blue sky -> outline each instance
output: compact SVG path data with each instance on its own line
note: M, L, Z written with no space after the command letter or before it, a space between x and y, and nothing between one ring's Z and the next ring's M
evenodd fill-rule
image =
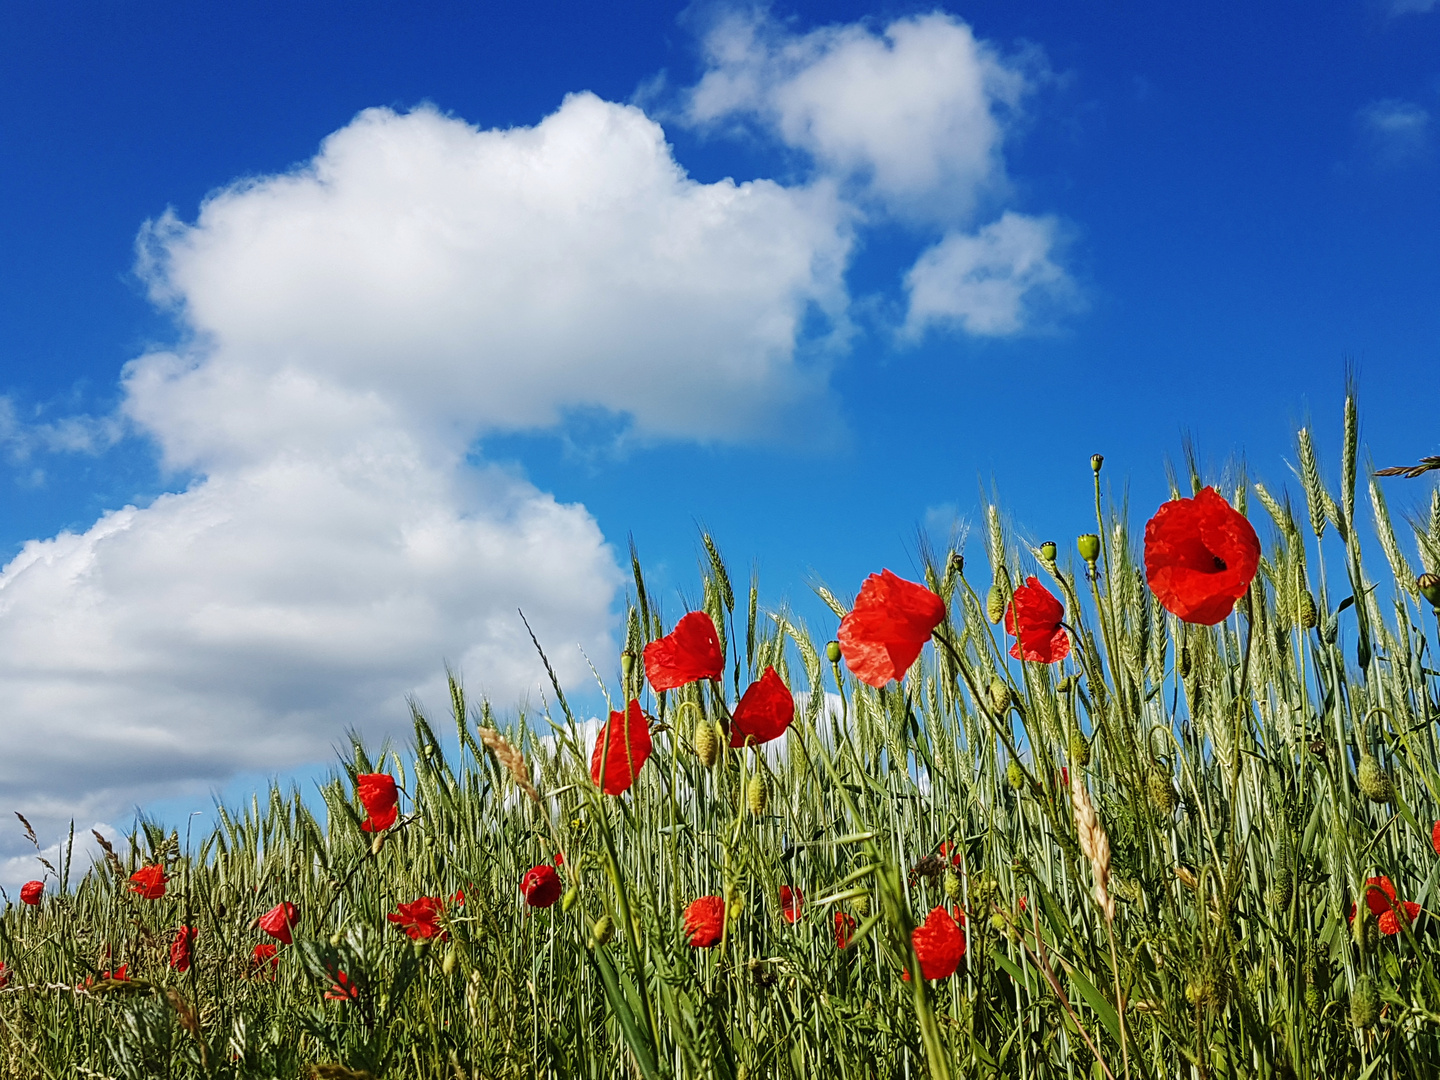
M443 660L506 705L536 676L512 609L524 605L577 688L586 678L575 641L609 671L625 541L632 534L673 619L696 587L697 525L711 529L741 576L754 561L770 603L788 600L829 634L809 581L849 592L880 566L914 572L917 530L978 521L981 486L993 484L1025 536L1066 542L1088 528L1090 454L1141 520L1166 493L1165 463L1190 435L1213 476L1241 455L1260 478L1283 485L1295 427L1310 417L1333 464L1346 359L1358 369L1365 440L1379 465L1437 452L1434 388L1440 368L1440 13L1424 0L1320 5L783 5L286 4L70 3L8 6L0 15L0 371L4 552L1 679L12 703L0 792L41 819L126 823L134 806L205 806L204 792L324 760L346 725L403 732L406 692L433 702ZM1397 510L1427 493L1392 487Z

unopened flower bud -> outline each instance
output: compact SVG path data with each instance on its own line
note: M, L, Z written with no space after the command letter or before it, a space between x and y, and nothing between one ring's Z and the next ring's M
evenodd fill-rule
M842 655L841 649L838 641L832 640L826 644L825 653L827 660L833 664L839 663L841 659Z
M1041 559L1049 564L1055 561L1058 551L1057 545L1052 541L1047 541L1042 543L1039 550Z
M1077 549L1082 558L1088 563L1094 564L1100 554L1100 541L1097 534L1082 534L1077 539Z
M371 848L372 855L378 855L384 844L388 835L386 832L379 832L374 837L372 841Z
M987 597L986 612L988 620L993 624L998 624L1004 616L1007 604L1005 593L1000 584L997 582L991 586Z
M750 780L747 791L747 806L751 814L757 816L763 816L767 810L769 799L769 789L764 776L757 772Z
M1357 783L1360 790L1367 798L1376 803L1390 803L1394 797L1394 785L1389 775L1372 754L1367 753L1362 755L1358 770Z
M562 899L561 906L562 913L568 912L574 905L577 901L579 895L577 886L572 885L567 891Z
M628 650L624 650L621 655L621 660L622 674L627 680L631 675L633 670L635 659L634 653Z
M870 901L868 895L863 894L853 897L849 902L849 906L854 913L861 918L867 917L869 913Z
M595 921L591 931L591 940L597 947L608 943L614 935L614 922L607 913Z
M952 870L945 873L943 885L946 898L952 903L958 903L963 895L963 886L958 874Z
M1170 775L1158 766L1152 765L1146 779L1147 791L1152 806L1159 816L1167 819L1174 813L1179 801L1179 796L1174 787Z
M1070 763L1080 768L1088 767L1091 757L1091 746L1084 734L1077 729L1072 732L1068 741L1068 752Z
M1370 976L1362 975L1357 979L1350 998L1350 1013L1352 1026L1358 1030L1363 1030L1373 1026L1379 1017L1380 1007L1380 996Z
M997 678L991 680L989 688L990 703L994 712L1001 713L1007 712L1012 702L1012 695L1010 689L1004 681Z
M447 977L453 975L458 962L457 954L455 949L452 945L446 952L442 964L442 973Z
M1318 612L1316 602L1312 593L1308 589L1301 592L1298 603L1297 620L1298 625L1308 630L1316 627L1318 620Z
M1013 758L1007 763L1006 772L1006 778L1009 785L1014 789L1018 791L1024 787L1025 779L1023 771L1018 763Z
M702 715L696 724L693 740L694 749L702 765L708 769L715 765L719 757L720 743L716 722Z

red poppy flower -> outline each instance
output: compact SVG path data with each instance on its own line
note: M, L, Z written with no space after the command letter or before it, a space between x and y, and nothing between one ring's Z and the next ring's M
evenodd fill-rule
M943 857L948 857L952 866L959 867L962 861L962 855L958 846L953 844L948 840L941 843L939 850L939 854Z
M1245 593L1258 568L1261 551L1257 533L1245 517L1233 509L1214 488L1205 488L1192 499L1177 499L1163 504L1145 527L1144 554L1147 582L1164 607L1185 622L1210 625L1221 622L1230 614L1236 601Z
M794 698L772 665L768 666L760 678L745 691L732 716L730 746L736 747L766 743L784 734L794 718Z
M444 910L444 902L438 897L423 896L408 904L402 903L397 905L397 911L386 915L387 920L400 926L412 940L449 939L440 921Z
M723 935L726 913L726 905L723 897L711 895L699 897L685 909L683 926L690 945L697 948L709 948L719 943Z
M847 913L837 910L833 915L834 935L837 948L843 950L847 948L850 943L853 934L857 926L856 920Z
M112 971L105 971L99 975L99 981L125 982L129 981L127 973L128 964L123 964ZM96 984L96 976L87 976L83 984L78 984L77 988L88 989Z
M1005 631L1018 639L1009 651L1012 657L1038 663L1055 663L1067 656L1070 650L1069 636L1061 625L1064 614L1063 605L1033 576L1029 576L1024 584L1015 590L1012 604L1005 611Z
M130 876L130 890L147 899L158 899L165 894L167 877L161 864L156 863L142 867Z
M9 969L4 962L0 962L0 990L8 986L10 975Z
M713 620L706 612L689 612L680 619L670 634L647 644L642 652L646 675L655 691L669 690L702 679L719 679L723 670L723 656Z
M1412 924L1419 915L1422 908L1417 903L1398 900L1394 886L1388 876L1367 878L1365 892L1365 901L1371 913L1376 917L1379 929L1384 934L1393 936L1399 933L1403 927ZM1353 903L1349 918L1352 923L1358 910Z
M189 970L192 960L192 947L198 932L198 928L181 925L177 930L172 940L169 957L169 966L173 969L182 973Z
M563 867L565 862L563 853L557 852L552 860L555 866L559 867Z
M852 609L842 620L836 637L848 668L857 679L876 687L882 687L892 679L901 680L919 655L934 628L945 618L945 607L941 598L927 588L900 578L887 570L867 577Z
M36 880L32 880L22 885L20 892L20 899L25 904L33 906L40 904L44 889L44 882Z
M528 906L540 908L545 908L554 904L561 894L561 882L554 868L545 863L532 868L521 880L520 889Z
M258 921L258 928L287 945L293 942L292 930L298 924L299 912L295 904L288 902L282 902L260 917Z
M356 779L357 794L367 813L367 820L360 825L364 832L382 832L393 826L397 818L398 795L394 778L387 773L359 774Z
M353 983L345 971L337 969L331 977L331 984L324 994L324 1000L348 1001L358 999L359 995L359 987Z
M1432 829L1432 846L1439 855L1440 853L1440 821L1436 821Z
M956 921L941 905L933 909L922 926L916 927L912 933L912 940L921 968L922 977L927 981L947 978L955 972L965 952L965 938ZM902 973L902 979L909 980L909 970Z
M457 890L450 899L454 904L463 906L465 898L463 889L457 889Z
M607 794L617 796L629 789L652 750L652 742L647 722L637 700L631 699L625 713L612 711L599 733L592 756L591 769L592 780ZM602 757L604 767L602 784Z
M782 916L787 922L793 925L800 919L804 904L803 890L786 885L781 885L779 891Z
M269 962L273 979L274 972L278 967L278 949L276 945L266 942L255 945L252 951L250 965L252 972L262 969L266 962Z

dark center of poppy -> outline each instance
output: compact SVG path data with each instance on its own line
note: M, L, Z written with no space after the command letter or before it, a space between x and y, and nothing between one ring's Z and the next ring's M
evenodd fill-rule
M1218 556L1212 556L1216 572L1221 572L1228 569L1226 563Z

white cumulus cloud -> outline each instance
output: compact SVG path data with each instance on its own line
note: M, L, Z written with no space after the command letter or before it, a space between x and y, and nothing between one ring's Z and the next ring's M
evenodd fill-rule
M404 731L406 693L440 704L444 660L502 707L548 684L516 611L522 607L564 681L590 679L576 644L601 661L615 650L610 634L620 570L595 521L582 506L561 504L522 477L466 458L479 434L556 425L572 407L624 413L642 436L746 439L824 396L823 360L807 354L800 328L843 315L850 212L828 184L696 183L675 163L660 127L638 110L580 94L534 127L485 132L427 107L405 114L371 109L325 140L314 160L288 173L242 181L207 198L193 224L165 215L142 231L139 268L155 299L173 309L182 344L136 358L122 372L124 422L155 444L165 465L193 478L184 490L108 513L86 530L30 541L0 574L0 796L51 836L65 819L117 820L138 802L201 790L241 771L279 770L327 757L346 729Z

